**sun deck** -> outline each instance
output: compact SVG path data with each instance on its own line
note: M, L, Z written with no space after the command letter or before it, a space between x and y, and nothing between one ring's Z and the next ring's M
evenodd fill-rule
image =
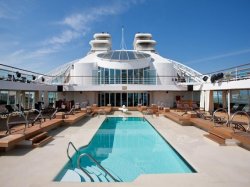
M166 184L171 184L171 186L209 186L213 185L220 186L248 186L250 182L250 168L248 164L250 157L250 152L237 146L219 146L203 136L206 132L193 126L182 126L162 116L158 117L154 115L146 115L145 117L162 136L192 165L197 171L197 173L189 174L159 174L141 175L136 180L131 183L123 183L122 186L129 186L133 185L142 186L163 186ZM50 131L53 136L54 140L42 148L33 149L19 148L6 153L2 153L0 158L1 170L0 181L4 184L8 184L8 186L28 186L32 185L53 186L67 186L71 185L78 186L88 186L90 183L64 183L52 182L55 176L67 161L66 150L68 142L72 141L78 148L89 143L93 136L100 126L105 118L105 115L96 115L95 117L85 118L70 126L66 126ZM115 110L114 116L143 116L140 112L135 111L125 114ZM120 186L120 183L92 183L93 186ZM10 176L13 180L9 180Z

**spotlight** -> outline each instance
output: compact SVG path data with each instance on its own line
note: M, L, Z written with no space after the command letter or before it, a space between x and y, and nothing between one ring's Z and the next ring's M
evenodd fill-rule
M17 71L16 74L19 79L21 77L21 73Z
M218 73L217 76L217 80L222 79L224 76L224 74L222 73Z
M217 79L217 76L218 75L214 74L210 77L212 78L210 79L213 84Z
M202 80L206 82L207 81L209 77L206 75L205 76L204 75L202 79L204 79Z

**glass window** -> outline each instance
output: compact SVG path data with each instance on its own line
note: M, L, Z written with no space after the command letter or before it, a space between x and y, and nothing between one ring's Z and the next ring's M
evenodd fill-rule
M53 106L54 105L56 100L57 100L57 93L55 92L48 92L48 98L49 104Z
M121 106L121 94L120 93L116 93L116 106Z
M139 69L139 84L143 84L143 69Z
M127 70L122 70L122 84L127 84Z
M128 93L128 106L133 106L133 93Z
M120 79L121 81L120 75L121 77L121 71L120 70L116 70L115 73L116 80L116 84L120 84L121 83Z
M98 106L101 106L101 95L102 94L98 93Z
M110 84L114 84L114 77L115 79L114 74L114 69L110 69Z
M109 84L109 69L105 68L105 84Z
M98 84L101 84L101 69L102 68L98 67Z
M26 109L30 109L34 108L34 94L35 96L34 92L25 92L25 99L24 108Z
M106 107L109 103L110 105L109 97L109 93L105 93L105 105Z
M0 104L6 105L8 100L8 91L0 91Z
M133 84L133 70L128 70L128 84Z
M222 108L223 106L222 95L222 91L213 91L213 95L214 105L214 109Z
M115 103L115 93L110 93L110 102L111 106L116 106Z
M105 93L101 93L100 101L101 100L100 102L100 106L105 106Z
M11 105L15 105L16 103L16 91L9 91L9 104Z
M122 93L122 105L128 106L127 105L127 93Z
M100 80L101 84L104 84L105 77L104 72L104 68L100 68L100 73L101 77Z
M137 103L143 105L143 93L138 93L138 99L139 103Z
M138 84L139 82L139 71L140 70L136 69L134 71L134 84Z
M148 106L148 93L143 93L143 106Z
M138 93L134 93L134 106L138 106Z
M144 84L149 84L149 71L148 73L149 68L144 68Z

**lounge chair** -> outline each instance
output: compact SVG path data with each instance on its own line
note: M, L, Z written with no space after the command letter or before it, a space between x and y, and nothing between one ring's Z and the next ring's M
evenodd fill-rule
M56 117L56 113L58 112L58 108L53 109L55 108L47 108L41 111L42 118L44 119L45 122L46 119L50 119L50 120Z
M6 124L7 128L6 134L9 134L7 133L11 134L11 128L18 125L23 125L24 123L25 127L23 132L24 134L27 126L28 126L28 122L25 115L23 114L25 113L19 112L15 112L10 114L9 113Z
M183 111L184 109L184 107L182 103L177 103L176 107L176 111Z
M227 127L229 124L229 119L230 121L229 116L227 110L223 108L219 108L213 112L213 122L215 127L219 126L223 126L225 124ZM216 116L217 111L218 112L222 112L226 115L224 116Z
M205 120L211 120L212 119L212 115L209 113L203 110L194 110L194 112L196 112L198 118L201 118Z
M70 111L63 113L66 115L74 115L75 113L75 106L73 105L70 110Z
M40 127L41 127L43 116L42 117L42 112L36 109L31 109L33 110L30 110L27 114L26 118L29 124L33 125L32 126L37 122L39 122Z
M8 111L8 113L11 113L15 111L11 105L5 105L5 107Z
M229 124L230 127L233 128L234 132L235 130L239 130L245 132L246 132L250 130L250 118L247 112L243 111L238 111L234 113L231 118ZM238 115L242 115L240 116L245 115L247 118L248 122L244 121L235 120L235 117Z

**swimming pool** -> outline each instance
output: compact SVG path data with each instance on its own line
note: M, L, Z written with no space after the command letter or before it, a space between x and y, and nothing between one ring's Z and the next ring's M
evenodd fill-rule
M137 117L130 117L126 118L122 117L107 117L92 139L89 145L78 150L78 153L74 154L72 158L72 162L69 161L56 177L55 181L80 181L78 182L90 181L90 180L83 171L77 168L77 162L79 155L86 153L90 155L119 181L127 182L132 181L142 174L192 173L196 171L173 149L173 148L169 143L164 140L150 124L148 121L143 118ZM113 181L111 177L105 172L97 167L97 165L87 157L83 157L79 165L83 168L90 174L94 181L102 181L104 182Z

